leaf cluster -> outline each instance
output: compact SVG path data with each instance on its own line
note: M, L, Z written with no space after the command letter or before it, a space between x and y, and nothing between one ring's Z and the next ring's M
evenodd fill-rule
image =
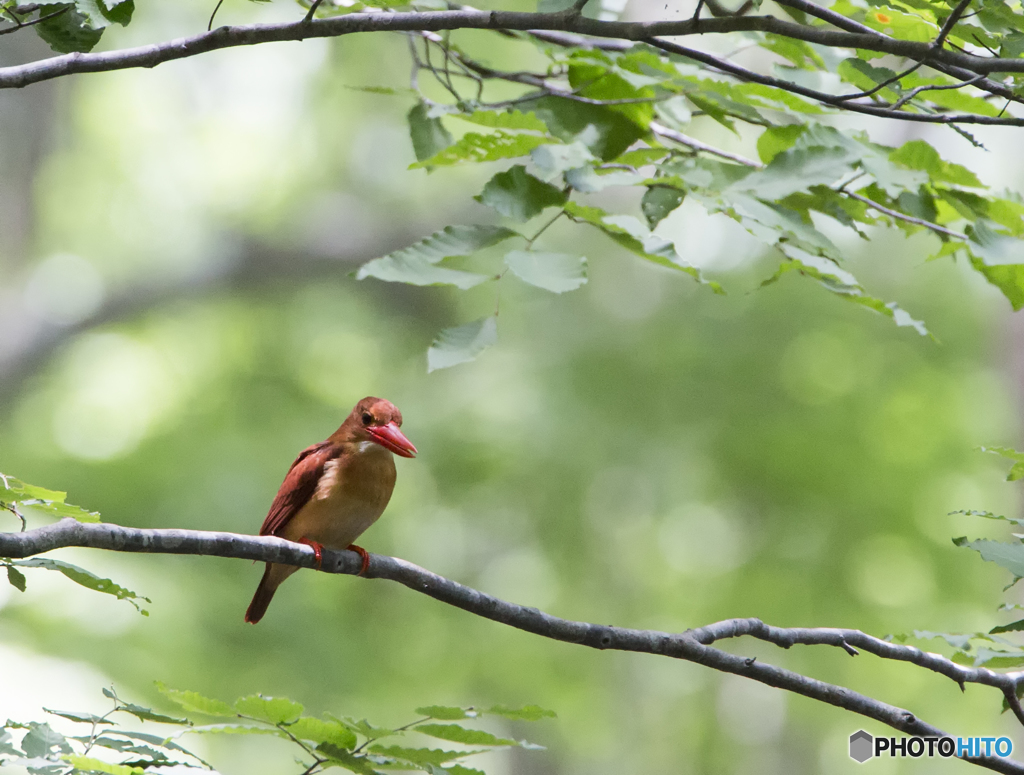
M23 530L26 524L25 513L33 513L60 518L72 518L82 522L96 523L100 521L100 514L66 503L66 493L27 484L20 480L0 473L0 508L9 511L21 520ZM26 591L27 582L21 568L36 568L58 572L83 587L129 601L142 615L148 615L148 611L141 607L141 602L152 603L149 599L134 592L108 579L100 577L78 566L56 559L36 557L25 559L0 558L0 567L5 568L9 583L22 592Z

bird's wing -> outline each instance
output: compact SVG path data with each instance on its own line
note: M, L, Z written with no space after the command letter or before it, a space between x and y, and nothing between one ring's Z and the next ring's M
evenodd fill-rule
M259 535L278 535L287 522L310 500L324 471L326 463L340 454L339 447L328 441L314 445L302 451L293 463L281 486L259 531Z

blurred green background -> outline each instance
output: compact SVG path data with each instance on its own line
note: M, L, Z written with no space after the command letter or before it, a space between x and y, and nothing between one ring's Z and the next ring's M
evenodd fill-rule
M392 506L361 542L498 596L569 618L673 631L731 617L756 616L778 626L842 626L875 634L986 629L1007 619L996 611L1007 575L950 543L951 536L1003 531L946 513L962 507L1017 512L1017 489L1003 481L1005 465L974 448L1019 440L1017 383L1023 334L999 294L953 262L924 263L929 243L883 230L848 248L858 278L927 322L938 344L792 277L757 291L774 264L737 225L686 204L668 223L683 255L728 287L724 298L563 223L553 240L582 246L590 260L590 284L562 298L504 280L467 294L352 280L354 266L452 222L485 222L490 216L469 198L493 170L415 171L403 117L411 102L348 88L406 84L408 68L402 37L363 37L225 51L144 71L78 77L0 96L0 471L69 493L69 499L123 525L256 532L294 454L329 435L364 394L387 397L400 407L419 458L401 461ZM648 656L593 652L500 627L386 582L301 573L284 585L258 628L241 620L262 569L240 561L66 550L58 554L152 598L151 617L37 571L24 594L0 587L0 715L43 719L42 706L100 710L100 688L112 681L123 696L163 707L153 680L227 699L256 691L298 699L311 709L401 724L418 704L538 704L558 712L557 720L503 730L545 743L548 751L498 754L485 763L490 774L853 772L845 738L859 728L886 735L885 728L830 707L692 665ZM992 689L968 688L915 668L821 647L781 650L744 640L725 646L915 711L955 735L1018 734ZM474 363L426 375L425 350L436 331L492 311L500 291L500 343ZM249 738L199 744L225 775L299 772L285 745ZM204 26L209 7L163 3L141 8L131 29L110 32L109 46L163 39ZM881 140L927 136L991 182L1013 182L1021 173L953 138L872 125ZM295 17L290 3L254 6L228 0L218 22ZM953 771L962 763L872 761L872 773ZM11 36L0 65L46 55L40 43ZM700 138L751 153L752 137L727 139L705 125ZM1011 140L997 131L983 137L997 149ZM512 48L489 54L514 62Z

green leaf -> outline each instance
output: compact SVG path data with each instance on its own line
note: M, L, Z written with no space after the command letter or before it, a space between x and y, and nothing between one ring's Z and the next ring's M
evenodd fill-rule
M965 510L957 510L949 513L949 515L954 515L959 514L967 516L975 516L989 519L1006 521L1019 526L1024 526L1024 518L1018 519L995 514L989 511ZM989 451L982 447L982 451Z
M676 253L672 243L656 235L647 233L640 222L628 216L610 216L599 208L586 206L570 201L565 204L565 212L574 220L588 223L598 228L623 247L648 261L689 274L702 283L706 283L717 293L724 292L717 283L705 281L697 269L686 264Z
M286 698L280 698L266 697L260 694L239 698L234 705L235 710L241 715L257 719L272 724L291 724L298 720L304 709L302 705Z
M958 547L971 549L978 552L985 561L992 562L1008 570L1017 578L1024 578L1024 545L1018 544L1010 544L989 540L978 540L971 542L963 537L953 539L953 543Z
M995 454L1014 461L1014 464L1007 476L1007 481L1016 481L1024 477L1024 453L1019 452L1014 449L1010 448L994 446L989 448L984 446L979 449L984 452ZM987 513L975 513L974 515L981 516L985 516Z
M41 568L61 573L74 582L88 589L112 595L120 599L126 600L144 615L149 613L141 608L137 601L153 602L151 600L127 589L107 579L103 579L80 567L58 560L37 557L23 560L10 560L10 564L22 567L28 567Z
M577 289L587 282L585 257L569 254L529 251L512 251L505 255L505 262L515 275L528 284L556 293L561 293Z
M213 724L193 726L179 731L173 734L172 738L178 737L187 733L212 734L248 735L252 734L277 736L285 739L289 739L284 731L277 727L262 726L254 724L232 723L219 723Z
M73 754L62 757L76 769L84 772L101 773L105 775L143 775L144 771L142 768L110 763L99 759Z
M428 158L410 165L410 169L439 166L448 166L465 162L480 163L528 155L535 148L550 141L546 138L534 135L514 134L499 130L489 134L468 133L453 144Z
M193 723L187 719L169 716L155 712L150 709L131 703L118 700L119 710L126 712L143 721L151 721L161 723L190 726Z
M427 114L429 107L424 103L420 102L409 111L407 118L410 129L410 134L416 159L421 162L435 156L442 151L452 145L453 139L451 135L443 125L440 118L430 118Z
M844 149L815 147L804 149L791 149L777 153L763 170L757 170L737 181L731 186L731 190L743 191L763 200L777 200L815 185L832 185L851 172L851 162L856 159Z
M460 326L441 330L428 350L428 373L440 369L471 361L483 350L497 343L497 321L495 316L489 316Z
M1019 620L1009 624L997 626L989 630L990 634L998 634L1008 632L1024 631L1024 619Z
M641 208L648 225L652 229L673 211L681 205L685 197L685 192L679 189L665 186L649 186L641 199Z
M520 104L525 109L532 110L548 126L551 133L567 143L581 142L597 157L606 161L618 156L625 151L635 142L650 133L648 127L637 122L608 106L588 104L554 96L546 96Z
M329 743L340 748L347 749L353 749L357 742L356 735L347 727L335 720L325 720L313 717L304 716L287 726L287 730L299 739L320 743Z
M468 114L459 112L451 114L452 116L475 124L492 128L536 131L547 133L547 127L545 123L532 112L523 112L515 110L501 111L478 111Z
M547 207L560 206L567 200L567 194L558 188L542 181L526 172L525 165L516 165L504 172L498 173L492 177L476 200L490 207L506 217L525 222L539 214Z
M583 167L596 159L583 142L574 142L567 144L545 144L537 147L531 153L531 158L538 167L552 176L559 175L568 170Z
M506 746L513 746L519 744L515 740L500 738L484 731L467 729L456 724L423 724L415 727L416 731L439 739L471 745Z
M109 3L104 0L74 0L77 11L87 18L89 25L95 29L101 29L114 23L126 26L130 23L134 10L134 0L119 0Z
M24 575L13 566L8 565L6 568L8 580L10 584L23 593L26 589L26 580Z
M58 716L78 723L82 723L114 725L115 723L90 713L82 713L71 711L63 711L50 709L43 707L43 711L49 714Z
M801 124L780 126L773 126L766 129L757 140L757 148L760 159L766 164L770 163L778 154L792 147L800 135L805 131L806 127Z
M440 720L456 720L477 717L477 712L471 709L467 710L460 707L446 706L438 706L435 705L416 708L415 713L432 718Z
M527 721L537 721L543 718L554 718L558 715L553 711L542 708L536 705L527 705L520 708L509 708L502 706L493 706L485 712L491 715L498 715L509 719Z
M340 748L329 743L325 743L317 746L316 751L327 756L330 764L342 767L360 775L379 775L378 771L374 769L363 755L356 755L346 749Z
M156 686L159 692L178 705L187 712L200 713L205 715L223 717L237 717L237 712L229 705L222 701L205 697L193 691L171 689L161 682L157 681Z
M14 477L0 474L0 504L5 503L12 504L17 507L27 507L34 511L61 518L70 517L82 522L94 523L100 521L98 512L91 512L65 502L66 493L27 484Z
M940 182L969 187L984 188L973 172L960 165L942 160L938 153L933 147L923 140L911 140L890 153L890 159L909 168L927 172L931 178L933 182Z
M446 258L470 254L519 234L505 227L483 226L448 226L443 231L437 232L415 244L364 264L356 273L356 278L360 280L371 277L391 282L401 282L420 286L448 284L467 289L487 280L490 276L433 266Z
M45 758L56 752L67 754L72 752L72 748L67 742L65 736L55 731L46 723L30 722L28 731L21 741L22 750L31 758Z
M482 752L480 751L446 751L437 749L421 748L408 748L397 746L391 746L373 745L368 749L370 752L416 764L429 764L440 765L463 757Z
M368 740L373 740L401 733L393 729L375 726L364 719L359 720L349 717L340 719L330 714L325 714L331 720L343 725L355 733L362 736Z
M92 28L88 17L81 13L71 4L47 4L39 6L38 13L41 18L60 12L59 14L34 25L37 34L55 51L59 53L87 52L92 50L101 38L103 30Z

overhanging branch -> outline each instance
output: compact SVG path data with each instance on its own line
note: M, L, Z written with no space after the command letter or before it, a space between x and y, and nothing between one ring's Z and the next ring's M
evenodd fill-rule
M471 29L502 31L573 33L597 38L636 41L659 37L673 37L757 31L831 47L868 50L961 69L976 74L1024 72L1024 58L983 57L936 47L932 44L891 38L847 19L840 29L796 23L766 15L643 22L602 21L571 13L533 13L464 9L432 12L369 12L283 23L226 26L189 37L133 48L104 52L65 55L0 69L0 88L20 88L29 84L73 74L156 66L161 63L226 48L272 42L295 41L324 37L336 37L359 32L403 31L437 31ZM819 17L839 25L825 10L814 6ZM791 0L786 4L802 9L813 4Z
M798 694L874 719L910 736L947 736L943 731L917 718L913 713L856 692L750 658L734 655L711 646L717 640L748 635L788 648L795 644L837 646L854 655L858 648L887 659L909 662L946 676L960 684L976 683L999 688L1005 697L1016 699L1016 686L1024 680L1024 673L999 674L984 668L965 668L939 655L877 639L859 631L827 628L775 628L755 619L728 620L680 633L640 630L560 619L539 610L510 603L450 580L400 559L371 554L367 578L387 579L478 616L548 638L592 648L654 654L689 661ZM21 533L0 533L0 557L23 558L60 548L75 546L119 551L217 556L281 563L313 569L314 553L310 547L274 537L257 537L230 533L166 529L139 529L107 524L83 524L69 518L55 524ZM321 571L357 575L362 562L355 552L324 550ZM964 757L965 761L1002 773L1024 775L1024 764L994 756Z

